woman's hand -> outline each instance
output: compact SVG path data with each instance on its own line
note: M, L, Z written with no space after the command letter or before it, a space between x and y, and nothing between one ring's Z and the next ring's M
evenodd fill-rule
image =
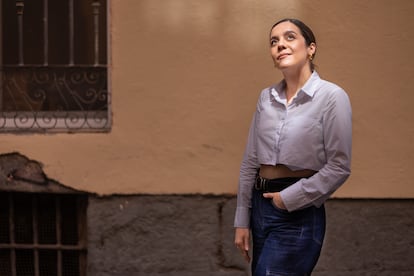
M275 192L277 193L263 193L263 197L267 198L271 198L272 199L274 203L277 208L286 210L286 206L285 206L283 201L281 197L279 192Z
M247 262L250 262L249 250L250 240L250 232L249 228L236 228L235 231L235 244L237 248L241 251L241 253Z

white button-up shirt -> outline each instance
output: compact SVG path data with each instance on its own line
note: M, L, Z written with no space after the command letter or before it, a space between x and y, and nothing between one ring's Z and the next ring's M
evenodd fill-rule
M241 164L235 221L235 227L249 227L252 189L254 184L257 171L261 164L269 165L284 164L293 170L306 169L317 171L311 178L304 178L282 191L280 195L288 211L292 211L313 205L320 207L329 197L350 175L352 136L352 114L350 101L345 91L337 85L321 79L315 70L311 76L288 105L284 90L285 82L264 89L261 93L250 129L245 153Z

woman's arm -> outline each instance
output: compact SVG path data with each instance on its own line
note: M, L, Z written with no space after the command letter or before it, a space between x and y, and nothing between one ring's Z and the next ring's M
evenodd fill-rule
M234 226L240 228L250 228L250 222L251 196L252 190L259 165L257 159L255 143L256 145L256 123L258 116L258 112L256 111L253 117L249 131L247 143L240 170L239 185L237 197L237 204L235 217Z
M280 192L281 198L288 211L300 209L313 205L318 207L324 203L334 191L338 189L346 180L349 176L351 171L352 124L352 112L349 98L344 90L339 89L331 94L327 107L324 111L322 124L323 124L323 139L327 163L316 174L309 178L302 179L293 185Z

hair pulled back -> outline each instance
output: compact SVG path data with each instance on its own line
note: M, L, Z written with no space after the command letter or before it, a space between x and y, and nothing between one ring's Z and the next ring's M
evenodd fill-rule
M293 24L298 27L301 33L301 34L304 38L307 46L310 46L313 42L316 46L316 40L315 36L313 32L306 24L301 21L297 19L291 18L285 18L281 20L280 20L274 24L273 25L270 31L272 31L274 27L283 22L289 22ZM312 61L315 56L316 52L312 55L312 59L310 61L311 71L313 71L315 66Z

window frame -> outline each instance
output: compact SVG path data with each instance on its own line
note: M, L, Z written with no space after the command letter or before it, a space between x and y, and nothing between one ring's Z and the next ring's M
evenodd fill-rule
M75 64L69 61L61 67L74 68L91 68L91 70L103 70L106 84L106 110L100 110L93 109L89 110L33 110L29 111L25 110L17 110L7 111L3 110L3 97L6 84L3 79L4 74L3 70L10 66L3 63L3 42L0 45L0 133L46 133L50 132L67 133L98 132L110 132L112 128L111 76L110 72L111 64L111 59L110 28L111 22L110 12L111 0L91 0L92 2L96 1L105 2L106 8L105 13L106 19L105 30L101 30L106 33L106 59L104 64L100 64L98 56L98 63L96 57L94 64ZM38 65L28 64L16 64L15 68L33 68L35 71L37 67L42 68L49 68L52 72L54 67L59 66L52 64ZM95 52L99 54L99 50L96 45L97 41L94 41ZM0 18L2 21L2 12L3 4L0 4ZM24 2L30 0L7 0L5 1ZM3 27L0 30L0 38L3 41ZM54 0L42 0L47 3ZM71 91L65 91L66 95ZM71 32L70 36L75 35ZM68 0L70 2L75 0Z

